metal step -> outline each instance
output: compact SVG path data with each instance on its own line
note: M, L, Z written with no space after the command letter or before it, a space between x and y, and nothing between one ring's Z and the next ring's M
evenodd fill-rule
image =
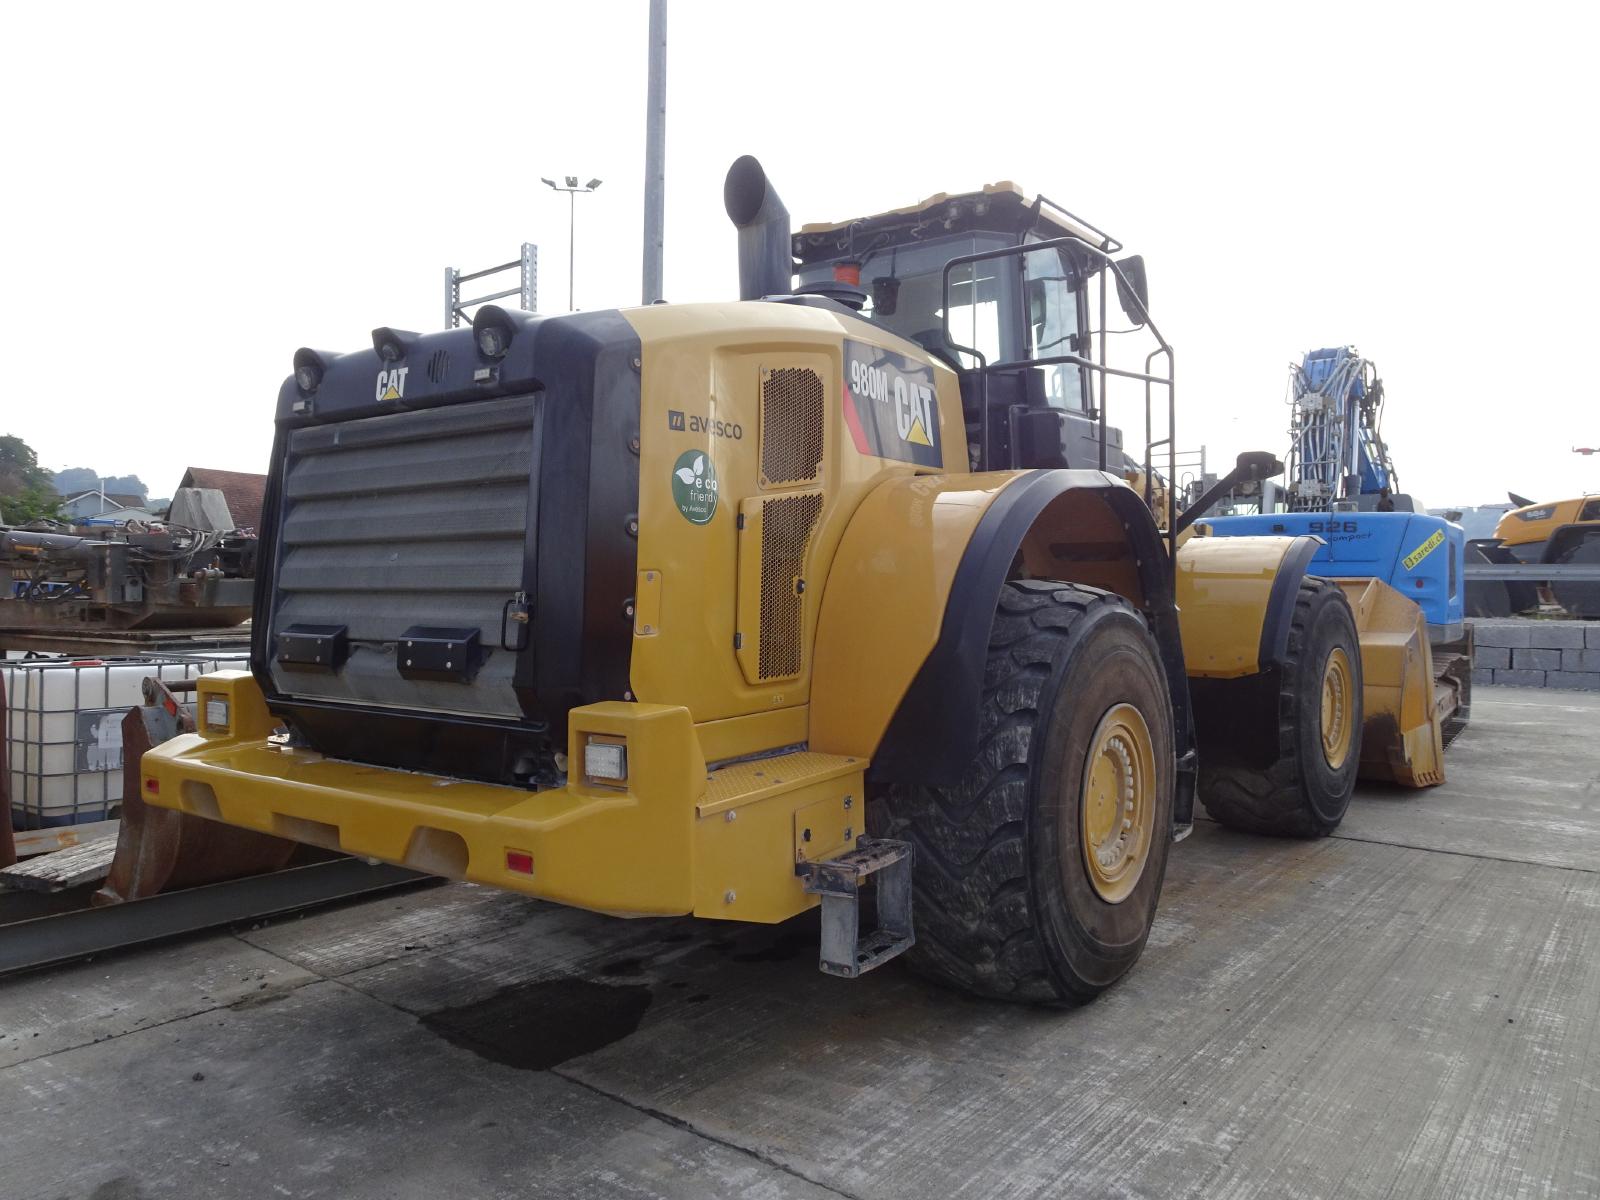
M818 965L824 973L852 979L887 962L914 944L911 877L914 851L910 842L864 837L857 840L856 848L834 859L800 864L795 868L802 877L805 892L821 896L821 934ZM863 934L860 927L860 895L863 882L875 876L877 926Z

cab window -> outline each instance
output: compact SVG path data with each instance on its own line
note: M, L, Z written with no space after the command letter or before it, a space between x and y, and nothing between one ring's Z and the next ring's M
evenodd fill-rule
M1082 275L1060 247L1024 254L1024 289L1027 311L1028 352L1031 359L1042 359L1082 353ZM1085 411L1082 367L1075 364L1050 364L1037 369L1044 375L1044 392L1050 407L1077 412Z
M932 239L925 243L891 246L867 252L861 256L860 285L868 296L860 315L873 323L968 368L978 365L972 356L953 351L944 341L943 270L949 260L1010 245L1010 239L997 234L980 233ZM1017 338L1004 336L1007 329L1015 331L1017 265L1013 259L963 265L950 271L950 337L958 344L978 350L988 363L1019 357L1024 351ZM832 265L816 264L801 270L798 280L802 286L832 278Z

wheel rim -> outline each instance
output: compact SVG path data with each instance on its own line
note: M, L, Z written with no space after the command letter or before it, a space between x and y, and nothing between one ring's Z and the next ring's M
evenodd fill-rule
M1147 723L1137 708L1124 702L1110 708L1102 718L1091 740L1084 773L1081 800L1082 848L1091 886L1103 900L1115 904L1130 895L1142 876L1152 838L1156 782L1153 742Z
M1321 738L1324 757L1330 767L1336 769L1342 767L1348 757L1353 741L1352 711L1354 700L1354 677L1349 658L1341 647L1335 647L1329 655L1323 672L1321 712Z

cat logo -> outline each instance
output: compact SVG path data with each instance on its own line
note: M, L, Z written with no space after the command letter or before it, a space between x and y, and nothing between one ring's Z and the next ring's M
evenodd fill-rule
M849 340L845 342L844 420L857 449L862 454L932 467L943 466L939 440L939 417L932 368L895 352Z
M403 398L409 367L397 367L379 371L376 380L375 397L378 402L395 401Z
M895 401L897 426L901 437L910 443L931 448L932 444L927 431L931 423L932 391L925 386L915 385L910 389L902 389L897 382Z

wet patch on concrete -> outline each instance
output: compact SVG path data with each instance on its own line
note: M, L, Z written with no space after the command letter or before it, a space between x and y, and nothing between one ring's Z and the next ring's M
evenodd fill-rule
M544 1070L610 1045L635 1031L653 999L650 988L642 984L609 984L574 978L537 981L501 990L486 999L424 1015L420 1019L423 1025L453 1044L488 1060L520 1069Z

